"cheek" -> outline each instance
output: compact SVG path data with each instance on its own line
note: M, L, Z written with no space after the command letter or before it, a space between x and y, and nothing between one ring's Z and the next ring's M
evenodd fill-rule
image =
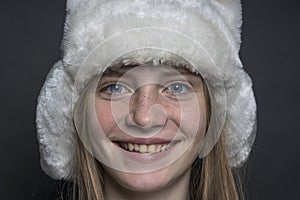
M206 110L205 101L200 98L196 101L191 101L183 102L179 104L176 106L169 106L168 112L169 114L169 118L173 120L182 131L188 138L193 137L197 134L202 136L205 134L206 126Z
M188 111L183 114L182 122L180 127L182 131L186 136L189 142L192 140L196 141L201 142L203 138L205 135L206 127L206 123L205 112L201 110L200 111L197 115L194 111L192 111L188 112Z
M114 128L116 123L115 122L112 112L111 105L109 101L101 100L97 100L96 98L95 103L95 109L97 120L98 123L105 135L109 135L109 134L113 128Z

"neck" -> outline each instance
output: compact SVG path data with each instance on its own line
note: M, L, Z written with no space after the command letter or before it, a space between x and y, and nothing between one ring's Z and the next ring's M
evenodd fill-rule
M183 174L177 179L172 181L163 187L152 191L135 191L134 189L128 188L123 185L115 180L115 179L110 177L107 173L104 173L104 195L105 199L114 200L120 200L118 199L127 200L155 200L159 199L168 200L189 200L189 185L191 170L187 170L187 172Z

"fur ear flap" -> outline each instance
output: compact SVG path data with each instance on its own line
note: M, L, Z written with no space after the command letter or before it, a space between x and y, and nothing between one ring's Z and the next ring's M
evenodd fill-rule
M81 0L67 0L66 5L66 9L69 11L71 11L75 9L75 7L77 7Z
M214 1L218 4L219 10L220 8L221 13L224 13L224 16L223 16L228 23L231 28L231 29L235 30L236 28L240 28L242 21L242 17L241 15L242 11L241 0L216 0Z
M67 11L71 12L75 10L81 6L84 6L82 5L86 2L88 2L88 0L67 0L66 5L66 7Z

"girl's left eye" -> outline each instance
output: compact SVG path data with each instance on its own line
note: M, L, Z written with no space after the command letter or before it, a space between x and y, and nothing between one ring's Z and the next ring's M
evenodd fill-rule
M191 91L191 89L188 85L181 83L174 83L170 84L168 87L167 85L166 91L167 93L174 94L182 94L187 93Z

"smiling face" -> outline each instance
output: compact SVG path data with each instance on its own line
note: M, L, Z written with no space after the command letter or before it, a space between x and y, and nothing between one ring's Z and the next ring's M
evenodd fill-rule
M160 189L173 184L188 184L191 166L199 151L205 134L206 126L206 105L202 79L197 75L184 68L175 69L164 65L155 66L149 65L125 67L114 70L107 70L99 80L95 96L95 115L100 131L90 135L94 156L99 159L107 173L106 180L111 183L119 183L124 187L139 191L151 191Z

